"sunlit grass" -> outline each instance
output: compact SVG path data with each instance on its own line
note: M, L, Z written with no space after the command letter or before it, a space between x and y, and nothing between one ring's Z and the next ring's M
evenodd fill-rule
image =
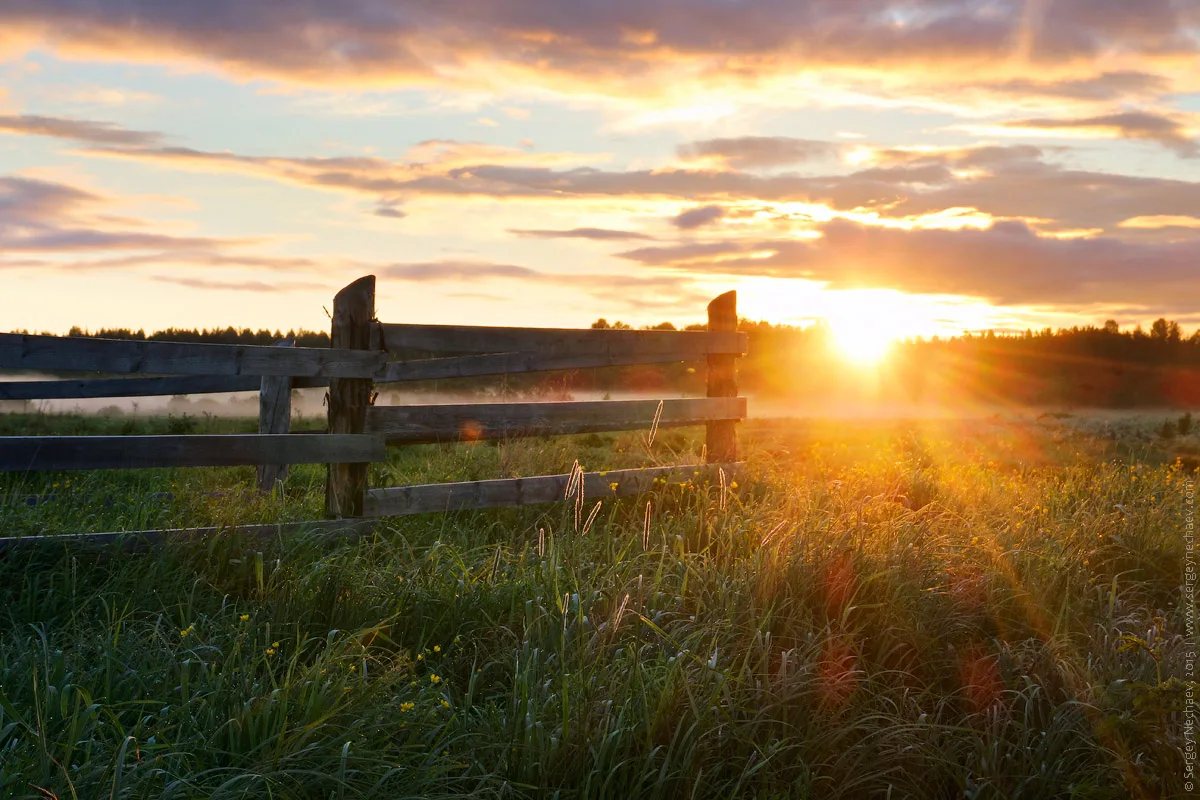
M640 499L604 502L585 536L570 505L394 519L368 540L350 542L300 535L266 546L229 537L138 556L53 547L11 553L0 564L0 795L37 796L39 786L61 797L347 797L530 796L597 797L1164 797L1182 794L1182 535L1184 470L1148 444L1095 439L1067 427L997 422L917 424L750 423L742 427L748 467L735 486L671 485ZM15 477L4 484L7 497L58 491L63 496L34 507L5 505L0 522L22 533L316 516L320 508L320 469L295 469L285 497L257 497L249 469ZM700 436L671 430L648 448L639 434L401 450L373 470L377 485L567 471L576 459L589 469L697 459ZM106 507L83 501L105 490L123 499ZM150 491L171 491L168 503L144 500Z

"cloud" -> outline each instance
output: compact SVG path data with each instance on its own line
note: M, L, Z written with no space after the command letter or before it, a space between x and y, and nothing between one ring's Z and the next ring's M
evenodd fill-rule
M1149 306L1173 303L1180 293L1194 294L1200 286L1200 240L1164 243L1132 243L1108 237L1060 239L1039 234L1021 222L999 222L983 230L902 230L837 220L821 225L821 237L814 240L776 239L697 243L641 248L620 254L625 258L649 267L678 269L694 274L754 275L815 280L837 289L886 286L910 293L975 297L1000 305L1051 305L1063 308L1109 303L1139 303Z
M241 173L316 189L365 195L388 209L416 197L521 198L565 202L623 198L650 205L683 201L724 207L728 216L742 218L748 208L775 217L873 215L882 223L941 214L950 209L973 209L993 219L1026 219L1044 230L1097 230L1119 235L1118 223L1131 217L1192 215L1200 204L1200 182L1070 169L1055 161L1063 149L1028 145L900 148L855 147L857 171L838 170L824 174L758 173L729 168L671 168L618 170L568 164L580 154L534 153L523 149L431 139L412 148L402 160L360 156L323 157L253 156L166 146L91 146L86 152L96 156L137 160L195 170ZM801 215L770 209L798 205L808 207ZM572 234L572 238L601 238L607 234Z
M687 210L679 214L672 219L672 224L682 230L692 230L712 223L725 216L726 211L721 205L707 205Z
M338 287L325 283L298 281L281 281L221 280L163 275L150 276L152 281L175 284L195 289L261 293L315 290L334 290Z
M486 262L446 260L442 261L395 263L374 268L378 276L390 279L418 282L455 281L468 281L501 278L512 279L528 279L537 278L545 274L529 268L515 265Z
M735 138L722 138L701 140L680 146L677 150L678 157L685 161L711 161L725 167L741 170L771 168L836 158L844 150L844 146L833 142L785 137L744 136Z
M904 85L956 87L973 82L1021 81L1062 82L1079 88L1110 74L1152 74L1176 91L1197 86L1194 71L1200 13L1195 3L1172 0L1142 0L1136 4L1087 0L956 2L949 0L751 0L697 5L686 0L621 0L600 4L563 4L557 0L418 0L404 3L352 0L332 5L313 2L249 6L241 0L208 0L200 13L192 3L132 0L119 3L83 3L76 0L9 0L0 7L6 47L17 52L46 47L66 57L204 65L240 80L264 79L297 84L363 87L448 86L500 89L522 85L622 98L724 89L730 94L756 84L792 85L806 77L835 87L842 81L864 86L864 72L875 71L874 92L885 95Z
M39 135L72 140L104 146L152 147L161 144L162 138L159 133L130 130L112 123L31 115L0 115L0 132L24 135Z
M1171 150L1183 157L1194 157L1200 154L1200 145L1196 141L1197 130L1178 118L1168 115L1142 111L1134 111L1079 118L1041 118L1006 121L992 126L966 126L968 130L980 133L996 133L1028 135L1047 135L1137 139L1153 142Z
M595 228L576 228L567 230L529 229L509 229L509 232L523 238L556 239L584 239L602 241L635 240L655 240L655 237L646 234L630 231Z
M153 250L158 252L218 249L254 243L255 240L176 236L144 230L146 223L127 217L115 216L109 212L111 199L65 184L11 175L0 177L0 253L50 253L108 251Z
M411 281L417 283L456 283L501 280L568 290L572 293L584 292L594 298L642 310L669 308L691 305L701 307L710 299L692 285L694 280L685 275L668 273L633 275L623 272L547 272L516 265L483 261L442 260L438 261L375 265L359 264L359 269L372 272L383 279Z
M380 203L372 212L376 216L387 218L401 219L407 217L407 213L397 207Z

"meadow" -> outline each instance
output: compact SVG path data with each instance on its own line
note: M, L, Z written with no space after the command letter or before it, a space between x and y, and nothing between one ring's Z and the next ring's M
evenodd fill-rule
M1197 440L1077 425L1074 420L997 418L967 421L749 421L740 427L746 468L726 485L685 482L636 498L384 520L375 534L354 540L301 534L263 543L231 535L139 553L53 544L19 547L0 555L0 796L45 798L754 797L869 798L1147 798L1184 796L1185 626L1196 610L1183 602L1184 536ZM0 528L6 536L320 518L324 469L297 466L281 494L254 493L252 468L7 476L0 484ZM401 449L371 469L374 485L470 479L689 462L699 458L702 431L642 433ZM0 433L226 432L252 429L252 420L14 415L0 416Z

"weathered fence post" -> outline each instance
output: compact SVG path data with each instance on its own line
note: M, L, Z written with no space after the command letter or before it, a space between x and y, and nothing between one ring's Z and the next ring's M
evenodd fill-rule
M375 275L361 278L342 289L334 298L331 331L331 347L343 349L371 349L372 325L375 314ZM369 378L331 378L328 396L328 434L361 434L364 430L366 414L373 390L373 381ZM334 519L362 516L368 481L368 463L331 464L327 468L325 512L327 518Z
M285 434L289 432L290 426L292 380L290 376L262 376L259 395L259 434ZM284 464L264 464L257 467L257 479L259 490L271 491L277 482L285 480L288 472L288 466ZM289 338L275 343L281 347L294 347L294 340Z
M737 460L736 420L723 420L706 422L706 445L707 461L711 463L732 462ZM735 366L737 356L726 354L711 354L707 355L707 397L736 397L738 393ZM708 306L708 331L736 331L737 321L736 291L731 291L714 298Z

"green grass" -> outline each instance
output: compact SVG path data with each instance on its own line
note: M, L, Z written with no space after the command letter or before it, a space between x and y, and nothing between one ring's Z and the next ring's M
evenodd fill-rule
M371 538L352 542L300 534L264 546L229 536L140 555L48 545L0 558L0 797L72 797L544 797L1083 798L1183 796L1184 611L1182 605L1184 485L1192 476L1151 443L1102 440L1061 424L956 423L747 423L742 433L749 466L736 487L669 486L643 498L604 502L590 531L580 532L572 504L388 520ZM8 500L53 491L55 498L33 508L7 502L0 511L4 532L25 534L318 517L323 472L301 466L281 496L257 496L248 469L10 476L0 487ZM373 468L374 485L530 474L687 461L698 457L700 436L672 430L648 448L639 435L574 437L489 445L409 448ZM57 433L101 423L43 419Z

